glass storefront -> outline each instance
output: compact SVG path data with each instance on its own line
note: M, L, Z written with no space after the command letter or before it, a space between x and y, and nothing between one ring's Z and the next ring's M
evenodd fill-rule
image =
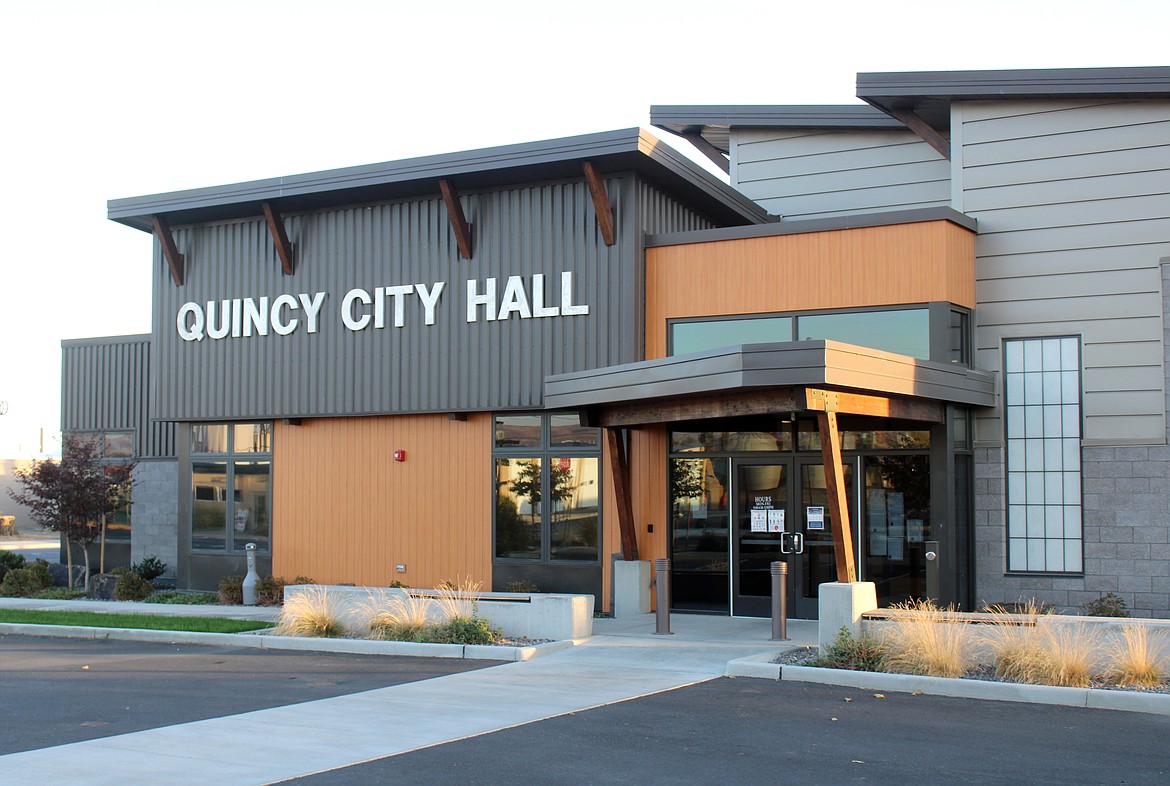
M770 423L722 421L720 430L679 429L670 434L669 491L673 608L682 611L713 612L744 616L767 616L770 602L770 563L785 560L789 566L789 615L800 618L815 618L819 584L837 580L836 550L824 468L815 421L778 419ZM880 605L927 596L927 552L937 538L932 526L931 431L917 428L893 428L901 423L845 420L842 429L844 479L859 580L875 582ZM784 553L783 533L800 535L802 548L796 553ZM768 430L734 430L736 424Z

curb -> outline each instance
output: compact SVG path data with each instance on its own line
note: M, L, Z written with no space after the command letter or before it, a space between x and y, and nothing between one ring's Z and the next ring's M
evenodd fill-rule
M1170 695L1133 691L1062 687L871 672L776 664L768 662L777 655L772 653L729 661L726 676L757 678L815 683L870 690L926 694L940 696L1129 711L1170 716Z
M24 635L45 637L132 641L159 643L243 647L241 648L395 656L474 659L518 662L543 656L580 644L585 640L563 640L528 646L469 645L364 640L360 639L322 639L289 637L251 632L236 634L73 626L38 625L15 623L0 623L0 635Z

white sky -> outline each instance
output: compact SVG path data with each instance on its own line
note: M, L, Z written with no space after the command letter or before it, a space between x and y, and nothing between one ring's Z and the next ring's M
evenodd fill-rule
M0 458L37 454L42 427L48 452L58 447L60 339L150 331L150 235L107 221L105 200L647 124L650 104L750 104L853 103L856 72L1167 65L1170 2L1047 0L764 2L550 2L364 2L360 0L205 0L182 2L0 0L0 397L10 408L0 419Z

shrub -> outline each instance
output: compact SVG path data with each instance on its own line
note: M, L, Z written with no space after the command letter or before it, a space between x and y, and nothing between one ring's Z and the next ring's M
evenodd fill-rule
M258 579L255 587L257 604L264 606L275 606L282 605L284 601L284 588L287 584L282 578L269 576Z
M392 580L387 586L388 588L395 589L399 589L406 588L406 585L402 582L398 580Z
M494 643L502 638L500 631L491 627L489 621L477 616L469 617L455 616L440 624L427 626L421 633L420 641L432 643L477 644L484 645Z
M34 594L33 597L37 599L54 600L72 600L86 597L84 590L74 588L53 586L43 590Z
M315 580L310 577L298 575L292 580L291 585L314 585L316 584Z
M522 580L508 582L505 586L506 592L517 593L534 593L539 592L538 586L533 582Z
M1126 600L1108 591L1105 595L1081 605L1080 609L1085 616L1116 617L1126 618L1130 615Z
M24 555L15 551L4 550L0 552L0 565L13 570L27 567L27 561Z
M286 635L311 637L332 638L343 637L347 635L348 630L340 613L324 588L314 587L291 596L285 604L280 615L280 632Z
M843 626L839 632L833 644L820 653L818 658L810 662L811 666L861 671L879 671L883 669L885 654L882 642L865 634L854 638L848 628Z
M243 592L242 588L244 577L237 575L231 575L223 577L220 582L218 588L218 599L220 604L227 605L242 605L243 601Z
M155 592L145 599L145 603L176 605L208 605L217 603L218 597L216 593L197 593L177 591L162 591Z
M1166 676L1166 669L1163 661L1164 643L1164 636L1151 637L1149 629L1146 625L1125 625L1122 630L1122 635L1119 641L1114 642L1108 651L1110 662L1105 674L1105 678L1123 687L1153 687L1162 683Z
M949 620L945 610L938 608L931 600L911 601L892 607L902 612L892 619L892 624L883 636L886 669L897 673L954 678L962 676L974 660L967 624Z
M148 556L131 566L130 570L148 582L152 581L165 573L167 566L165 562L154 556Z
M151 582L132 570L119 575L114 586L113 599L119 601L139 601L143 600L153 593L154 589Z
M11 570L5 575L0 585L0 596L7 597L30 597L52 586L53 581L46 562L38 561L27 567Z

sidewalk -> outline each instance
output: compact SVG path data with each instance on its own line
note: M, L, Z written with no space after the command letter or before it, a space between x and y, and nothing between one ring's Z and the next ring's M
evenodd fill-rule
M0 757L0 773L18 773L21 783L48 779L69 782L84 772L88 784L117 784L142 780L173 784L263 784L320 772L677 688L725 675L728 660L778 651L807 639L815 641L815 622L790 622L791 643L769 642L770 620L680 615L671 616L672 636L655 636L653 614L626 620L595 619L594 637L577 646L541 658L361 693ZM240 612L243 607L203 607L224 611Z

